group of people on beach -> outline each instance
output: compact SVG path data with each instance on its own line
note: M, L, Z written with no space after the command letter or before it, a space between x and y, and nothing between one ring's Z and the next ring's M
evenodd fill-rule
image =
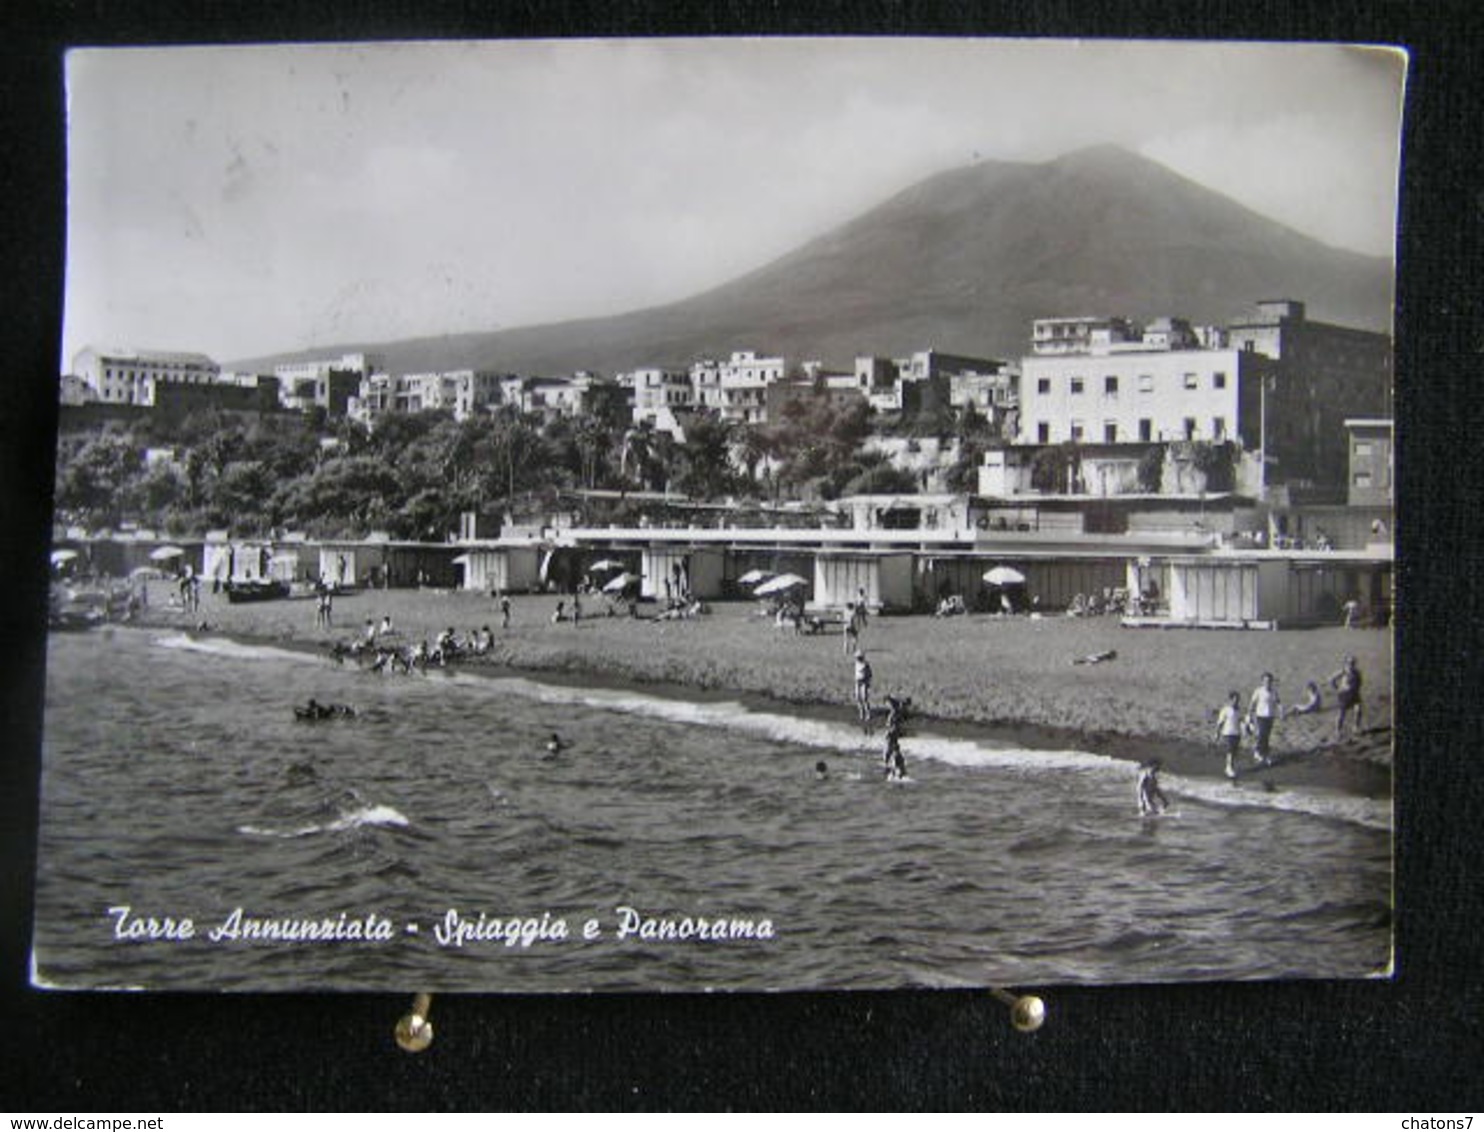
M488 624L460 635L452 625L438 633L431 642L425 638L411 645L404 642L387 614L379 625L368 617L362 635L350 642L338 641L330 647L330 657L338 663L350 659L374 672L423 671L432 666L442 667L461 659L487 655L494 648L494 633Z
M1229 691L1227 701L1217 712L1216 741L1223 748L1225 756L1225 773L1228 778L1237 778L1236 761L1244 735L1252 736L1252 761L1262 768L1271 765L1271 741L1275 725L1281 720L1295 716L1313 714L1322 710L1323 698L1318 682L1307 682L1305 697L1300 703L1286 708L1282 705L1275 678L1271 672L1263 672L1258 686L1250 696L1244 714L1240 694L1236 691ZM1345 656L1340 669L1326 680L1336 694L1338 710L1335 731L1336 740L1343 738L1347 721L1351 724L1352 735L1359 735L1364 728L1363 677L1355 657Z

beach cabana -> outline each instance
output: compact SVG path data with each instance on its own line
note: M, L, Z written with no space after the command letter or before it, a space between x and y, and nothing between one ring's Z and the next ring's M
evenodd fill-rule
M319 546L316 578L325 578L338 587L355 587L360 579L369 574L369 562L363 560L365 556L362 552L366 549L357 543L327 543Z
M1289 563L1281 558L1232 557L1171 558L1169 566L1168 621L1199 626L1250 626L1259 627L1275 625L1287 604Z
M644 550L641 557L642 596L650 598L678 598L684 591L697 598L714 599L721 595L725 552L720 547L692 547L652 546Z
M814 604L826 608L844 608L847 603L858 601L863 590L868 610L875 611L885 609L907 611L913 606L913 556L908 553L847 552L843 553L822 552L816 557L814 573Z
M461 569L460 589L492 593L498 591L509 593L530 591L537 586L540 555L540 549L534 545L512 546L475 546L466 548L452 560L456 567Z

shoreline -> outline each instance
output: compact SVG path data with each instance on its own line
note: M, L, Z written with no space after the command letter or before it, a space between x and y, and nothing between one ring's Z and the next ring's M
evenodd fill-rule
M1171 728L1172 714L1151 687L1150 667L1164 663L1170 683L1191 683L1189 657L1220 656L1226 643L1260 655L1268 642L1308 658L1321 638L1296 630L1280 633L1123 629L1107 622L1050 618L1040 623L976 618L895 617L872 620L861 641L876 668L875 703L890 693L912 696L915 727L946 737L970 738L1046 751L1077 749L1135 763L1158 756L1170 774L1224 782L1223 763L1205 718L1184 718ZM491 654L459 663L467 669L573 686L631 689L670 699L742 702L746 707L839 722L853 710L847 657L835 633L821 639L778 633L743 603L724 603L710 616L666 623L596 616L577 625L549 623L557 597L519 595L511 630L497 631ZM1308 786L1381 801L1391 799L1390 710L1389 674L1384 689L1376 679L1367 687L1368 733L1341 743L1327 742L1335 721L1332 703L1318 715L1281 724L1270 767L1253 770L1244 745L1234 788ZM357 638L354 621L328 631L313 627L314 604L295 600L236 606L204 596L200 611L148 607L132 626L212 634L322 654L333 641ZM432 635L451 622L463 634L472 611L482 623L498 620L487 595L433 591L378 591L345 600L359 615L394 607L404 643ZM1000 636L1024 639L1028 647L1013 649L1016 667L995 656L1005 687L984 684L953 657L965 639L976 649ZM1047 650L1063 642L1075 658L1089 639L1110 640L1124 650L1119 660L1094 666L1064 668ZM1354 632L1340 640L1371 645L1361 664L1374 669L1381 640L1388 660L1390 634ZM1149 664L1124 665L1121 657L1136 653Z

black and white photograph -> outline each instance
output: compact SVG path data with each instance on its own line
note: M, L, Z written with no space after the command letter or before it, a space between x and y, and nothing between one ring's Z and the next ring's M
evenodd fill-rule
M1392 977L1395 502L1393 339L1398 193L1408 56L1397 48L1326 43L909 38L740 38L481 41L86 48L66 55L66 250L31 985L106 991L753 992Z

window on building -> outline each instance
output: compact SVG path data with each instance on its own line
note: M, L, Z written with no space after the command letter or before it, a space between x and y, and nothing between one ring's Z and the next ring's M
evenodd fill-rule
M1195 439L1197 423L1195 418L1184 418L1183 425L1184 439L1189 440Z
M1138 428L1139 440L1142 442L1149 442L1153 440L1152 420L1148 418L1141 418L1138 423Z
M1046 444L1050 442L1049 423L1044 421L1037 424L1037 442L1041 444Z
M1213 389L1221 390L1226 388L1226 374L1223 372L1215 372L1212 376L1212 385Z
M1038 395L1049 395L1051 391L1051 382L1049 378L1041 378L1037 380L1037 391Z
M1184 373L1184 388L1188 390L1193 390L1198 388L1198 378L1196 373Z
M1226 433L1225 421L1223 417L1215 417L1212 421L1212 437L1216 440L1224 440Z
M1142 374L1138 376L1138 388L1140 392L1152 392L1154 388L1154 382L1153 375L1149 374Z
M1373 454L1372 445L1368 442L1356 442L1354 451L1356 457L1365 458L1370 458Z
M1070 439L1075 442L1083 440L1084 435L1084 426L1082 422L1074 420L1070 426Z
M1117 443L1118 438L1117 433L1117 426L1116 422L1105 422L1104 427L1104 442L1110 444Z
M1364 488L1368 488L1372 486L1372 475L1368 472L1359 472L1354 475L1353 480L1354 486Z
M1104 382L1104 391L1107 396L1116 396L1119 390L1119 380L1117 376L1110 375L1105 377Z
M1073 395L1079 395L1083 393L1084 389L1084 379L1080 377L1072 377L1070 380L1070 393Z

